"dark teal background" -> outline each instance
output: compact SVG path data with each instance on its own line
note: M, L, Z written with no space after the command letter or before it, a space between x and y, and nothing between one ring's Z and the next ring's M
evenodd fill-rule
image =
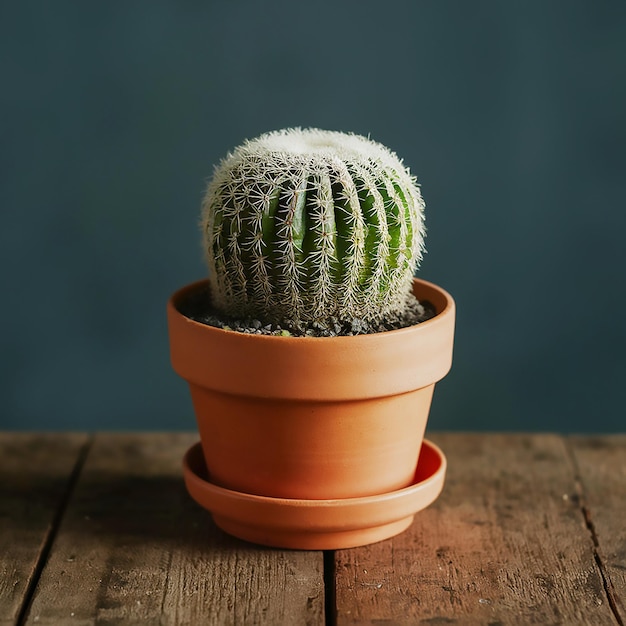
M164 305L171 291L205 275L197 223L201 198L214 163L245 138L286 126L312 126L367 134L395 150L420 180L427 204L428 252L419 274L446 287L457 299L458 318L453 371L436 389L430 429L626 431L626 373L626 4L622 1L359 1L274 2L183 1L3 3L0 13L0 244L1 282L0 427L14 429L189 429L195 426L186 387L170 370Z

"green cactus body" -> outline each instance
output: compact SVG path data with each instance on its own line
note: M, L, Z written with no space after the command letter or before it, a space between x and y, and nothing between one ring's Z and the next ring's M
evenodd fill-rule
M380 144L357 135L313 129L289 129L263 135L237 148L218 165L204 200L202 222L214 306L226 315L242 317L253 316L276 323L300 324L331 319L376 321L405 307L410 293L412 278L423 251L424 225L424 203L415 180L396 155Z

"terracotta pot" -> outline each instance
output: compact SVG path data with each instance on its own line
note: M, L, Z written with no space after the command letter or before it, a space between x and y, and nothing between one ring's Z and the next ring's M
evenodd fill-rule
M418 299L431 301L438 313L433 319L409 328L369 335L329 338L283 337L244 334L211 327L191 320L178 311L182 302L196 291L208 288L205 280L176 291L167 305L172 364L176 372L189 382L208 474L213 485L247 494L306 500L356 498L388 493L407 487L414 479L435 383L448 373L452 359L455 307L452 297L436 285L415 278L413 291Z

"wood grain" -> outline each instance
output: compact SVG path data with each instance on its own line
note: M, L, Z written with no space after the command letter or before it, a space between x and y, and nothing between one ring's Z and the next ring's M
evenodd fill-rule
M452 434L431 437L447 454L449 466L446 486L440 499L428 509L418 514L415 523L407 532L391 540L353 550L339 551L336 555L336 586L337 624L344 624L558 624L615 624L603 585L602 576L594 558L594 545L584 519L576 489L575 472L563 438L550 435L523 436L474 434L470 435Z
M284 551L258 548L227 537L213 525L208 513L191 501L184 488L181 465L183 453L198 437L190 434L143 434L139 435L98 435L83 470L33 601L27 622L34 624L191 624L321 624L324 618L323 560L321 553Z
M83 435L59 434L50 435L19 433L0 433L0 624L15 624L26 602L30 587L35 582L39 567L54 532L55 518L71 485L71 478L87 438Z
M622 624L626 623L626 435L619 436L583 437L572 437L570 443L580 479L582 501L589 528L595 541L597 559L603 571L606 590L612 602L613 609Z

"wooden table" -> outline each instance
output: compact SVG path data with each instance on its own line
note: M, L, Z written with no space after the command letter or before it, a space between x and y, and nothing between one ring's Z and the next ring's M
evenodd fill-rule
M181 459L185 450L198 439L196 434L30 434L0 433L0 624L274 624L390 624L624 624L626 620L626 436L564 437L553 435L429 434L446 453L449 465L445 490L436 503L418 515L410 530L393 539L362 548L322 553L261 548L228 537L214 526L209 515L189 498L182 482Z

